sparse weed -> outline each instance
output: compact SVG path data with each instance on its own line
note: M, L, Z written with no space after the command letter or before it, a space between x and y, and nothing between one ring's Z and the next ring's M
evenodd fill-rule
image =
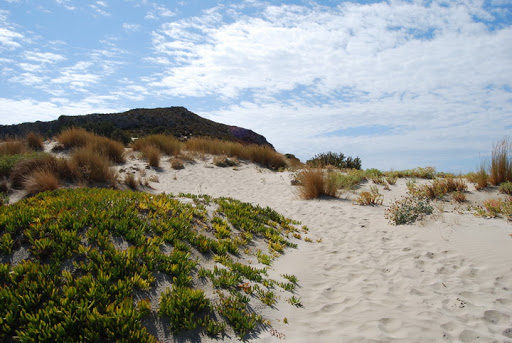
M481 207L477 209L475 214L479 216L488 217L494 218L503 216L509 220L512 220L512 197L508 197L506 200L500 199L488 199L483 202L483 208Z
M357 204L365 206L370 205L374 206L375 205L381 205L383 201L383 196L379 192L378 188L375 186L371 186L370 188L370 192L366 191L361 192L358 197L354 200Z
M129 188L136 191L140 183L136 180L135 175L131 173L129 173L125 175L124 182Z
M301 307L303 306L300 298L293 296L292 296L286 300L292 305L297 307Z
M236 166L239 164L236 158L229 159L226 155L217 155L219 156L214 156L213 160L213 164L219 167L229 167Z

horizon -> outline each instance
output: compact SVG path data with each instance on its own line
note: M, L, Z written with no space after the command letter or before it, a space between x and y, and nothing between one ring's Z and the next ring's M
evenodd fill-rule
M130 109L181 106L205 118L226 124L244 127L264 136L280 153L292 153L304 161L319 153L330 151L361 158L364 169L399 170L431 166L442 172L472 172L490 156L493 144L512 133L512 0L470 1L259 1L190 1L164 2L139 0L81 2L74 0L58 0L41 3L28 0L3 0L0 9L0 66L1 70L0 125L56 120L59 116L123 112Z

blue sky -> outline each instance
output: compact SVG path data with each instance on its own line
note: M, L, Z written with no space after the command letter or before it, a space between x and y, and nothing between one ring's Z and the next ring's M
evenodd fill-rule
M0 0L0 124L53 120L61 116L124 111L132 108L182 106L212 120L248 128L262 134L282 153L293 153L304 160L320 152L332 151L361 157L364 168L401 169L431 165L442 171L462 172L474 170L489 154L493 143L512 132L512 0L422 1L305 1L199 1L104 0L100 1L57 0Z

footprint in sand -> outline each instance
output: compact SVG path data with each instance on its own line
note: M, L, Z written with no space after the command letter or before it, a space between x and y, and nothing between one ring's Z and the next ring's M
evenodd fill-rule
M489 310L484 312L484 319L489 322L494 324L498 324L502 322L508 322L510 318L510 316L498 311L494 310Z
M398 319L394 318L381 318L379 321L379 328L383 331L388 333L397 331L402 325L402 321Z

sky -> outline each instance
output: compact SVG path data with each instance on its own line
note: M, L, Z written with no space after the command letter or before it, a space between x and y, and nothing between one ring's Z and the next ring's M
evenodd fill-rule
M182 1L118 0L89 1L79 0L0 0L0 125L53 120L62 115L121 112L129 109L180 106L214 121L245 127L265 136L280 153L292 153L304 161L319 153L331 151L362 159L363 167L400 170L423 166L435 166L439 171L466 172L474 170L488 158L494 143L512 133L512 0L350 1L196 0Z

